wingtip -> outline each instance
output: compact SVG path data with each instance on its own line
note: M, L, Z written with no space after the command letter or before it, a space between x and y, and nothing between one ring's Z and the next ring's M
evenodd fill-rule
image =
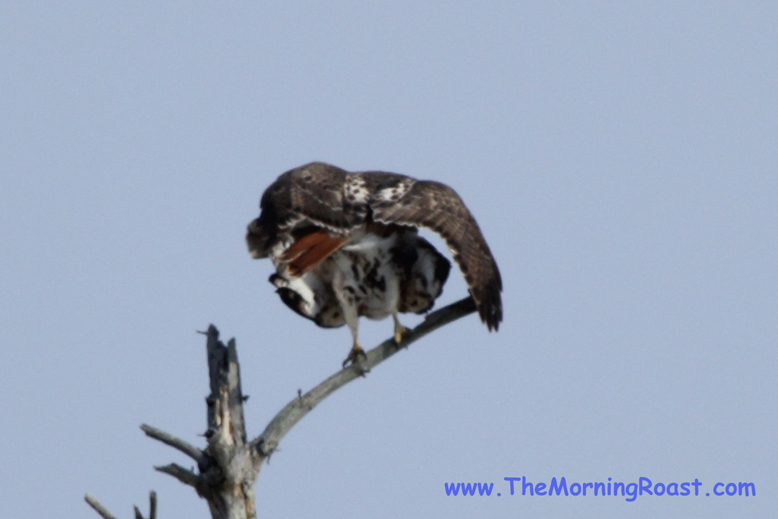
M478 309L482 322L486 325L489 332L495 331L496 333L499 329L499 326L503 319L502 304L499 291L495 291L487 300L483 301L478 304Z
M499 326L502 319L501 311L497 311L496 315L490 315L486 317L487 318L482 317L482 321L486 324L489 332L495 332L499 331Z

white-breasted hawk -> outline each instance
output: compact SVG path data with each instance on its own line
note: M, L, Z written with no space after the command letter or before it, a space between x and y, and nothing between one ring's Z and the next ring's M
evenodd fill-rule
M270 257L277 270L270 278L283 302L296 312L323 327L349 326L353 339L352 348L344 363L355 362L364 354L357 337L359 315L378 320L393 315L396 341L400 342L404 330L397 317L400 312L424 313L431 309L448 277L451 263L417 232L419 228L431 229L443 238L464 276L481 319L490 330L497 330L502 319L501 278L497 265L475 220L457 193L442 183L418 180L404 175L377 171L350 173L332 165L315 162L285 172L262 194L260 216L249 224L246 238L250 254L256 259Z

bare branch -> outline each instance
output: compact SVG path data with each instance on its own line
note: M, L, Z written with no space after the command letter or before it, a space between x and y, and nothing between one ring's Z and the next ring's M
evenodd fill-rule
M152 490L150 493L149 519L156 519L156 492ZM134 506L135 519L145 519L137 506Z
M150 504L149 519L156 519L157 503L157 497L156 492L152 490L150 493L150 499L149 497Z
M193 487L197 489L201 482L201 477L195 473L177 464L173 463L165 466L154 466L155 470L170 475L174 477L183 483Z
M105 519L116 519L96 498L89 494L86 494L85 497L86 502L102 517Z
M251 442L263 456L269 456L277 447L279 442L293 426L325 398L338 389L368 371L393 355L401 348L409 345L429 333L453 321L476 311L476 307L472 298L468 297L432 313L418 326L405 334L399 346L393 339L388 339L378 346L367 352L365 360L358 365L345 368L334 374L302 396L298 392L298 396L288 403L272 420L261 435Z
M143 423L140 427L146 435L170 446L182 452L191 458L201 466L206 464L207 460L202 450L175 436Z
M211 393L206 399L208 427L206 435L208 446L202 451L181 439L145 424L140 427L149 436L179 450L197 462L199 474L174 463L154 469L172 476L187 485L194 487L198 494L208 501L212 517L221 519L228 517L256 519L254 486L263 461L276 450L279 442L298 421L329 395L425 335L459 318L477 311L473 299L469 297L430 314L418 327L405 333L399 345L390 338L368 352L365 359L356 365L340 370L305 394L298 390L298 395L275 416L261 435L251 442L247 443L243 409L244 397L241 390L240 371L234 338L225 346L219 339L219 331L211 324L207 332L207 350ZM150 519L156 519L156 496L152 494ZM102 516L106 519L113 518L109 514ZM141 517L140 512L136 510L136 517Z
M209 406L208 415L209 432L214 432L220 428L231 437L222 439L239 448L246 443L246 435L242 404L244 400L241 389L240 370L234 338L230 340L226 346L219 341L219 333L215 326L211 324L207 332L207 348L211 393L207 401ZM209 441L208 451L212 450L212 441ZM226 420L227 424L222 423Z

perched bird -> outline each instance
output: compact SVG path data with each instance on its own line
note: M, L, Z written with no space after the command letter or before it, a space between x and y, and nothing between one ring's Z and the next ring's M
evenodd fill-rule
M424 313L431 309L448 277L451 263L417 232L419 228L431 229L443 238L463 274L482 320L490 330L497 330L502 319L501 278L497 265L474 218L454 190L438 182L422 181L403 175L378 171L351 173L329 164L314 162L283 173L262 195L260 216L249 223L246 238L250 254L256 259L270 257L276 269L270 280L283 302L297 313L323 327L349 326L353 339L352 349L343 364L354 363L366 355L358 340L358 318L382 319L392 314L394 321L394 338L399 344L406 329L398 321L398 312Z

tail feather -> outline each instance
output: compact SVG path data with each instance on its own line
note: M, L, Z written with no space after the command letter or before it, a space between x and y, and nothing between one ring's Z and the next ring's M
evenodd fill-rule
M281 260L288 263L288 270L291 275L296 277L305 274L318 265L328 257L342 247L346 240L344 237L334 237L323 231L317 231L308 234L299 239L286 250L282 256Z

